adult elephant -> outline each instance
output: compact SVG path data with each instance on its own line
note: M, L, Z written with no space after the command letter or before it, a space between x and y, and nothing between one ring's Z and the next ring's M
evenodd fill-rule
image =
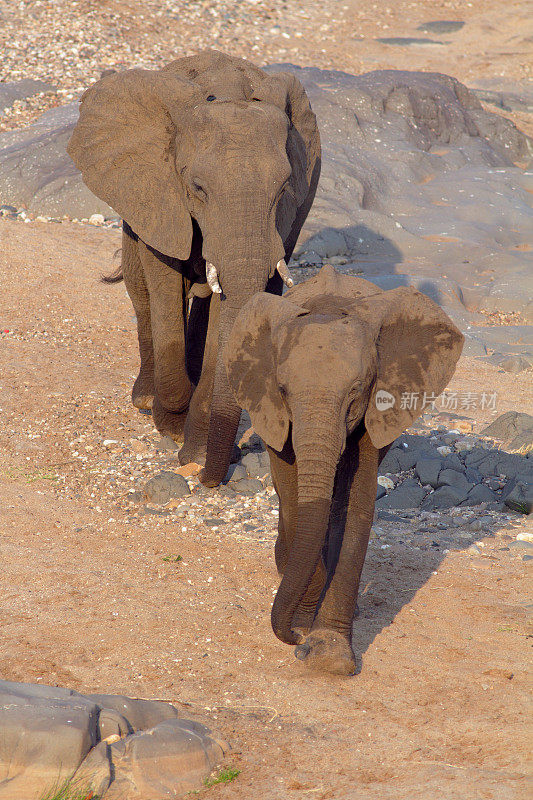
M221 483L227 471L241 412L231 392L221 355L239 309L258 290L281 295L282 281L292 284L286 265L314 198L320 170L320 141L316 121L301 83L289 73L268 74L248 62L211 50L175 61L158 71L135 69L105 75L82 96L80 117L67 149L89 188L118 212L124 221L121 271L137 316L141 367L132 392L133 403L140 408L152 407L154 422L160 432L185 441L180 453L180 461L206 461L199 478L209 487Z

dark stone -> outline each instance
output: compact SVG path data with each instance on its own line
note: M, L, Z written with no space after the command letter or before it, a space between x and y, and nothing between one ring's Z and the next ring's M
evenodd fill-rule
M173 472L167 471L162 471L149 480L145 485L144 489L144 493L149 501L158 504L166 504L170 499L177 498L181 498L191 494L187 481L184 477Z
M440 459L423 457L416 462L416 472L420 480L423 485L429 485L436 489L438 483L438 477L442 467L442 463Z
M443 462L442 468L454 470L460 472L464 472L464 466L457 454L452 453L444 457Z
M417 462L417 460L420 456L420 449L411 447L405 448L402 447L394 452L399 465L400 471L408 470L414 467Z
M236 494L234 490L228 485L221 484L218 488L218 492L219 494L228 498L235 498Z
M379 484L377 485L376 500L378 500L383 497L386 496L387 493L384 487Z
M467 480L464 474L453 469L444 469L439 473L438 486L449 486L454 488L461 492L468 493L473 486Z
M231 464L226 475L225 482L234 482L239 481L248 477L248 473L246 467L242 464L237 463L235 464Z
M461 20L436 20L423 23L416 29L428 33L441 34L452 33L461 29L465 24L465 22Z
M474 467L467 467L465 471L465 475L468 482L474 484L480 483L482 479L481 473Z
M394 474L401 471L400 465L398 460L396 456L399 451L391 449L385 456L379 465L378 474L383 475L389 473Z
M478 484L470 490L466 499L460 504L466 506L474 506L479 505L482 503L492 503L497 499L495 494L490 489L490 488L482 484Z
M246 469L248 473L251 477L260 479L265 477L269 474L270 468L268 454L252 452L242 456L242 464Z
M517 482L510 493L506 496L504 501L506 506L515 511L530 515L533 509L533 484Z
M510 411L501 415L489 425L481 431L483 435L504 441L510 441L523 432L528 431L533 435L533 416L522 412Z
M399 46L404 46L406 47L416 45L443 45L444 42L421 37L380 37L375 40L385 44Z
M456 488L452 486L443 486L427 496L421 505L421 509L429 511L444 508L449 508L460 505L467 496L467 492Z
M400 522L405 523L407 520L402 517L384 510L378 509L378 518L379 520L395 522Z
M242 479L231 484L237 494L248 496L253 496L259 492L263 491L264 487L261 481L256 479L251 478L249 479Z
M388 509L415 508L419 506L426 494L425 490L417 485L406 487L402 484L387 495L376 502L376 506L380 509Z
M526 356L510 355L505 358L499 363L499 367L505 371L513 374L517 374L521 372L531 370L532 366L533 360Z

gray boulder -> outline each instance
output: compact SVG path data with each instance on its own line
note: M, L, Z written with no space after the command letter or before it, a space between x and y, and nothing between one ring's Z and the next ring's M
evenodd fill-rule
M519 452L528 453L533 447L533 416L522 412L510 411L501 415L488 426L482 430L483 435L501 440L504 446L511 452Z
M496 501L497 497L493 491L489 487L482 484L477 485L472 487L469 492L467 498L460 505L473 506L479 505L482 503L491 503Z
M427 496L424 500L421 505L422 510L432 511L438 509L449 508L460 505L467 498L467 491L450 486L442 486Z
M187 481L183 476L169 471L163 471L151 477L144 487L144 494L149 501L156 504L165 504L171 499L181 498L191 494Z
M228 746L220 740L213 739L205 726L186 720L176 719L161 723L150 730L137 733L111 745L109 751L115 777L105 796L105 800L122 800L126 797L130 800L160 800L164 797L179 797L198 788L202 780L223 758Z
M473 488L464 474L453 469L443 469L440 473L438 479L438 486L448 486L467 493Z
M530 515L533 510L533 483L527 483L517 481L510 492L506 496L504 500L505 505L514 511Z
M380 509L403 509L416 508L420 505L426 494L426 490L415 484L407 483L407 481L402 484L390 492L387 496L383 497L376 502L376 507Z
M0 117L4 116L5 110L13 105L15 101L31 97L41 93L52 92L56 91L56 87L43 81L27 78L13 82L0 82Z
M441 460L437 458L430 458L422 457L416 463L416 472L420 480L423 485L429 485L436 489L438 483L438 479L442 466Z
M75 692L49 687L0 681L0 800L19 800L39 797L45 789L71 777L97 742L98 706Z

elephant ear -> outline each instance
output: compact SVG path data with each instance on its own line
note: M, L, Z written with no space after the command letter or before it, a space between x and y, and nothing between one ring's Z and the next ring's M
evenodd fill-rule
M229 383L240 406L249 412L254 429L269 446L278 451L282 450L287 439L290 421L287 407L279 391L272 334L274 328L308 312L304 309L278 296L262 292L254 295L240 310L233 327L224 354Z
M268 75L256 87L252 99L265 101L279 107L289 117L290 125L286 148L288 157L292 167L291 186L298 206L304 202L318 181L321 151L320 139L316 117L312 110L304 88L298 79L290 73L280 72Z
M183 104L194 97L196 92L194 85L175 75L140 69L134 69L104 76L82 95L79 119L67 148L69 155L82 174L83 180L90 190L114 209L146 244L167 255L181 259L189 258L192 239L192 223L184 201L184 190L175 165L176 127L174 120L178 118Z
M424 411L424 400L428 405L443 391L454 372L463 347L464 337L441 308L429 298L409 286L381 293L377 298L377 313L381 313L381 325L376 343L378 360L377 378L371 394L365 417L365 425L375 448L381 448L391 443Z

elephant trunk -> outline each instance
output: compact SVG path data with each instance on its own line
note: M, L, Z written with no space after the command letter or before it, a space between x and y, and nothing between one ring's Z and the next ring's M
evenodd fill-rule
M319 414L310 406L293 420L293 442L298 468L298 515L296 531L282 580L273 604L271 619L274 632L279 639L288 644L298 644L299 638L291 629L292 619L312 579L319 562L328 527L337 466L344 443L343 432L332 427L332 420L339 419L333 403L326 409L321 401Z
M225 348L235 320L241 308L254 293L264 290L266 286L270 261L265 259L260 262L249 266L248 279L242 281L240 285L232 286L232 281L225 277L229 271L223 270L220 275L223 293L221 299L218 342L218 353L214 377L208 434L205 466L201 478L204 485L212 487L219 485L224 479L228 469L240 419L241 408L235 400L228 378L222 355Z

